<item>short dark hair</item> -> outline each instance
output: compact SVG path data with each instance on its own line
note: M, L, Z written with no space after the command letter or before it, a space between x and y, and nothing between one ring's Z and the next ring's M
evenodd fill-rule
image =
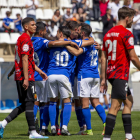
M52 20L51 19L51 24L56 24L56 22Z
M64 36L68 37L66 38L70 37L71 33L70 29L65 26L60 26L59 28L59 32L62 32Z
M89 37L90 33L91 35L92 30L91 26L85 23L82 23L81 26L81 31L85 32L85 36Z
M68 21L66 24L67 28L71 29L69 30L75 30L73 29L78 28L79 24L75 21Z
M37 28L36 29L35 35L38 35L39 33L39 31L44 30L45 30L46 24L45 24L42 22L37 22L36 25Z
M34 21L34 19L29 17L27 17L22 20L22 25L24 28L24 25L30 23L28 22Z
M123 6L125 7L120 8L118 12L118 16L119 20L122 20L126 18L126 17L130 17L134 16L136 12L135 11L134 9L130 8Z

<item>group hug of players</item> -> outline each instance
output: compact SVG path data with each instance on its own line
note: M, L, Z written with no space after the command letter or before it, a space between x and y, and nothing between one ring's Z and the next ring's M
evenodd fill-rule
M74 98L75 110L80 130L77 134L80 135L93 135L91 124L91 115L89 107L89 101L96 110L103 123L104 129L102 134L104 135L103 140L111 140L111 136L114 128L117 114L123 101L124 105L124 108L122 112L122 117L125 133L125 140L136 140L132 134L131 109L133 102L132 96L128 86L128 80L130 61L131 60L136 67L140 70L140 62L134 50L133 34L125 28L129 28L132 26L135 10L125 7L119 9L118 16L119 20L117 25L107 32L103 40L103 44L101 60L101 77L99 76L98 67L98 50L101 49L100 46L90 35L92 31L91 27L87 24L83 23L78 23L75 21L68 21L65 25L61 26L57 32L57 36L58 40L54 41L50 41L44 38L46 31L46 27L44 23L40 22L35 23L35 21L31 18L23 18L22 25L25 31L18 39L15 51L15 64L8 76L9 78L15 70L15 77L19 98L21 105L13 110L0 124L0 138L3 138L4 129L8 123L15 119L20 114L25 111L27 121L29 128L29 139L37 139L39 138L44 139L50 134L48 130L49 121L51 125L51 135L65 135L69 136L70 134L67 127L70 120L72 107L71 102L71 98ZM107 117L103 108L99 102L99 96L100 92L104 93L107 89L106 79L112 84L111 105ZM37 110L40 102L40 134L37 133L35 126ZM58 124L59 114L59 102L62 98L62 108L60 116L60 124Z

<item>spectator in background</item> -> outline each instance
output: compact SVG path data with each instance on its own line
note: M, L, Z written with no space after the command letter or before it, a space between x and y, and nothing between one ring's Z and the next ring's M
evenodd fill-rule
M124 2L123 6L130 8L132 8L131 3L130 5L130 0L124 0Z
M22 33L22 28L21 23L22 19L19 13L16 14L17 18L14 22L15 24L15 30L21 33Z
M120 8L119 1L121 0L114 0L108 7L110 10L111 8L111 15L113 15L114 20L118 20L118 11Z
M99 20L100 14L99 0L93 0L93 8L94 20Z
M52 19L51 24L52 25L48 27L48 28L50 32L50 36L52 37L56 37L58 28L55 24L55 23Z
M136 13L133 19L133 29L134 41L134 45L138 45L138 41L140 45L140 15L138 9L135 9Z
M106 13L107 8L109 1L109 0L108 1L104 0L99 0L99 3L101 15L99 16L104 16Z
M78 11L78 13L74 15L76 18L78 23L79 22L85 22L86 20L86 15L88 14L84 13L84 12L82 8L79 8Z
M38 0L26 0L26 2L25 6L27 9L27 17L31 17L32 18L36 21L36 9L38 8L38 4L39 6Z
M133 0L133 9L138 9L140 12L140 0Z
M61 17L60 12L58 8L54 13L53 18L52 16L52 21L56 22L54 23L56 24L60 23L62 20L62 15Z
M113 27L113 24L114 20L112 15L111 14L111 9L107 8L106 13L102 18L103 26L103 38L107 32Z
M71 10L68 8L66 11L66 13L63 17L64 21L69 21L73 18L73 14L71 14Z
M11 19L10 18L11 13L12 12L8 11L6 13L6 18L3 19L3 24L2 24L5 32L11 33L9 32L14 32L14 30L12 28L11 30L10 23L14 21Z

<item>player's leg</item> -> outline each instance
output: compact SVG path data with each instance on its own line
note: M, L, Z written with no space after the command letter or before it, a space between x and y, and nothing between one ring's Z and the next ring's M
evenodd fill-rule
M82 111L86 124L87 130L83 133L82 134L90 135L94 135L93 134L91 126L91 115L89 107L90 90L89 82L89 78L83 78L85 79L81 79L81 81L78 81L78 95L80 96L82 105Z
M59 90L61 97L62 98L64 103L63 114L62 130L61 133L63 135L70 135L69 131L68 133L68 129L67 127L70 120L72 107L71 102L71 97L73 97L72 89L71 87L71 83L70 83L68 78L64 75L60 75L58 76L57 74L58 80L58 84Z
M46 83L47 84L48 94L48 98L50 99L49 108L49 116L51 124L51 131L52 135L56 135L56 128L55 124L56 118L56 108L58 97L57 99L58 95L58 89L57 80L57 76L55 75L51 75L47 77L49 78L48 79Z
M111 136L113 131L114 125L115 127L115 122L118 111L119 111L123 100L127 99L126 98L125 84L124 80L116 79L112 79L110 80L109 80L112 85L111 103L111 106L108 113L106 120L105 134L103 140L111 140Z
M132 140L130 139L135 140L132 135L132 129L131 114L131 110L133 103L133 98L129 89L128 87L128 94L126 95L128 95L126 99L127 100L122 101L124 102L124 108L122 112L122 118L124 127L126 140Z
M106 116L104 108L103 108L99 102L100 87L100 79L98 78L88 78L90 81L89 85L91 88L90 93L91 97L90 100L92 104L92 105L96 110L103 123L104 129L102 134L104 135L105 128Z
M29 137L30 139L37 138L37 139L39 138L44 139L49 137L45 137L40 135L36 132L34 118L34 114L33 110L34 106L34 101L36 101L37 97L35 91L35 82L33 81L29 81L29 87L28 87L26 96L25 101L25 110L26 118L29 128L30 133Z

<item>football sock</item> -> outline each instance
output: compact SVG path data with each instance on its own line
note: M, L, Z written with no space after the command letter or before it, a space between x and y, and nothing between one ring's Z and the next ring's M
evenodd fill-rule
M49 117L51 122L51 126L55 126L56 114L56 104L58 103L54 102L50 102L49 105Z
M34 120L36 120L36 117L38 109L38 105L34 105Z
M67 126L69 122L71 115L71 111L72 107L71 102L67 102L69 103L64 103L63 116L63 125L66 125Z
M42 129L47 129L47 127L49 124L49 119L50 121L49 116L49 105L45 105L44 107L43 114L43 118Z
M62 128L63 122L63 109L61 110L60 119L60 128Z
M122 118L125 132L127 140L128 139L132 139L132 127L131 118L131 114L122 114Z
M83 128L83 117L84 119L82 112L82 107L80 106L76 107L75 108L76 115L77 117L78 123L81 129L82 126Z
M29 101L25 103L25 109L26 119L29 127L29 131L34 130L35 130L35 126L34 115L33 110L34 106L34 102L33 101Z
M8 123L15 119L18 115L25 111L25 104L22 103L22 104L13 110L5 119L7 122ZM7 124L6 124L4 120L2 123L3 128L4 126L4 129Z
M95 108L103 123L103 125L106 121L106 116L104 108L100 105L97 105L96 108Z
M59 113L59 106L56 106L56 119L55 124L58 125L58 121Z
M43 114L44 106L41 106L40 109L40 130L42 130L43 118Z
M90 109L88 108L83 108L82 110L85 121L86 122L87 130L90 130L91 128L91 116Z
M104 138L110 138L112 134L115 124L116 116L111 114L108 114L106 119L106 123L105 132Z

